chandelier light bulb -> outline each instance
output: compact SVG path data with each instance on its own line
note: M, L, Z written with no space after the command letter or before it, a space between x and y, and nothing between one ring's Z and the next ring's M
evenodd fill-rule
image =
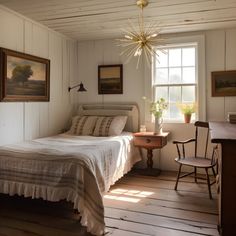
M127 39L133 40L133 37L128 35L123 36Z
M142 53L142 48L138 48L135 52L134 55L135 57L138 56L140 57Z

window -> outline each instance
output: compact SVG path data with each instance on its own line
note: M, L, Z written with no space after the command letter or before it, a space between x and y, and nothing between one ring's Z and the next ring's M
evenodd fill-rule
M175 121L182 120L182 115L177 107L177 103L192 103L198 101L197 93L198 87L198 81L197 48L197 43L190 43L192 44L175 45L171 45L161 48L157 48L157 53L159 56L155 58L154 62L153 75L153 91L154 99L157 100L162 97L168 102L168 110L164 116L164 120ZM195 114L193 114L193 119L195 119Z

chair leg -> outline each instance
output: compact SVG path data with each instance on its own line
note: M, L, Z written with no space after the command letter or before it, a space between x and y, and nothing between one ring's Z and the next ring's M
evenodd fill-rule
M212 167L212 171L215 178L216 177L216 173L214 167Z
M179 179L181 172L182 164L180 164L178 173L175 186L175 190L177 190L177 186L178 186Z
M205 168L206 172L207 181L209 194L210 199L212 199L211 189L210 180L208 172L208 168Z
M198 168L194 167L194 175L195 181L197 184L197 169Z

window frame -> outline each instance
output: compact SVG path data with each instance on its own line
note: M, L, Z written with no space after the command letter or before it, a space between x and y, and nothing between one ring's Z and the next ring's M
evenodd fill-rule
M170 44L160 47L156 47L158 51L158 49L165 49L165 48L169 50L172 49L181 49L181 65L179 66L169 66L169 55L168 58L168 66L166 67L159 67L162 68L167 68L168 70L168 78L169 76L169 72L170 68L181 68L181 78L183 78L183 68L194 67L195 69L195 83L168 83L158 84L154 82L156 78L157 61L153 57L152 77L152 96L154 101L156 101L157 100L155 91L157 87L168 87L168 96L169 94L169 88L172 87L181 87L181 98L183 94L182 91L183 87L188 86L194 86L195 88L195 101L197 104L198 98L198 70L198 62L197 53L198 47L197 43L188 43L176 44L172 43L174 44ZM182 65L183 59L182 49L187 48L192 48L194 47L195 49L195 62L194 66L184 66ZM164 118L164 121L170 123L172 122L177 123L182 122L182 118ZM198 119L198 109L194 117L193 121ZM168 99L168 104L175 104L177 103L170 102Z
M206 81L205 76L206 78L205 63L205 35L195 34L191 36L186 36L182 35L178 36L175 35L171 36L166 36L165 42L165 46L176 44L197 43L197 52L196 50L198 65L198 69L197 73L198 81L198 88L199 88L197 92L198 96L198 119L204 121L206 120ZM149 64L145 62L143 70L143 84L144 82L143 91L143 96L151 100L153 99L153 87L152 83L153 75L153 68ZM146 124L150 124L154 122L151 115L148 103L144 103L144 108L145 112L143 117ZM164 123L171 123L175 124L181 122L166 121Z

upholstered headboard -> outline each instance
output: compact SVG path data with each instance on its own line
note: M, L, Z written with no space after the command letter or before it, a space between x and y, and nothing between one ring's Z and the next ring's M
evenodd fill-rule
M78 113L80 115L91 115L108 116L125 115L128 117L126 125L124 129L126 131L133 132L137 132L139 129L139 110L137 105L135 104L111 104L107 103L109 104L84 104L79 106Z

